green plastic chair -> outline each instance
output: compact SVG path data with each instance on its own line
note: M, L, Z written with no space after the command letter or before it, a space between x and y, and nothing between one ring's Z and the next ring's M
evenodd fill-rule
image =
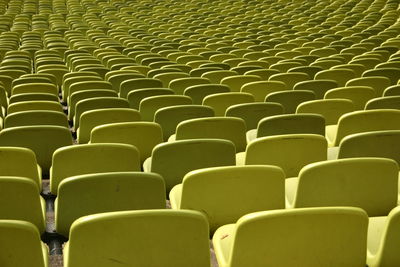
M111 123L140 121L141 119L140 113L136 110L128 108L107 108L105 109L98 109L87 111L82 114L80 118L80 125L76 132L77 132L77 141L81 144L89 142L92 129L98 126Z
M53 111L62 113L63 111L62 105L60 103L53 101L48 101L34 100L32 101L26 101L14 103L9 105L7 110L7 114L10 114L18 112L27 111L36 111L40 110L45 111Z
M41 241L40 234L35 226L30 222L18 220L0 220L0 234L2 237L0 241L0 250L1 248L0 260L3 266L40 267L48 267L48 247Z
M381 158L351 158L314 163L306 166L299 172L299 178L286 179L286 195L291 207L296 208L333 206L349 206L358 207L364 209L370 217L377 216L386 216L393 208L397 206L398 190L398 164L393 160Z
M278 70L272 69L255 69L257 70L252 70L245 72L245 75L254 75L259 76L262 80L267 81L272 75L280 73Z
M163 134L163 140L167 141L169 137L175 133L177 125L181 122L187 120L196 118L213 117L214 113L213 109L207 106L193 105L180 105L178 106L172 106L158 109L154 116L154 122L158 123L161 126Z
M197 210L205 213L209 222L211 234L223 224L234 223L242 216L251 212L284 208L284 173L280 168L272 166L231 166L227 167L220 167L208 168L192 171L185 175L182 184L177 185L170 191L170 200L172 208L180 210L186 209ZM222 193L229 192L229 194Z
M296 114L305 114L309 113L322 115L325 119L325 124L328 126L337 124L340 117L344 114L355 111L354 106L352 101L345 99L319 99L317 100L313 100L304 102L298 105L296 110Z
M374 109L400 109L400 95L398 96L390 96L374 98L370 100L366 103L365 109L367 110Z
M243 216L234 224L230 224L220 227L215 233L212 240L219 266L223 267L232 266L251 266L255 267L268 266L279 266L283 267L296 266L310 266L321 267L325 266L364 267L366 263L366 251L368 220L366 213L359 208L341 207L311 208L257 212Z
M120 123L112 123L104 125L97 126L93 128L91 132L90 143L120 143L129 144L135 146L139 150L140 158L141 162L143 163L145 159L151 156L152 149L158 144L163 142L162 135L162 131L161 127L157 123L149 122L124 122Z
M26 126L14 127L2 130L0 133L0 146L15 147L21 147L30 149L35 153L38 164L42 167L43 175L48 175L49 169L51 165L51 159L54 151L59 148L65 146L72 145L72 135L68 128L57 126L43 126Z
M153 149L152 156L145 161L143 165L144 172L154 172L160 174L165 180L167 193L171 190L173 186L182 182L183 177L190 171L202 168L221 166L235 166L235 147L233 143L227 140L215 139L197 139L193 140L181 140L173 142L163 143L158 145Z
M134 90L148 88L163 88L163 85L161 81L157 79L149 78L136 78L134 79L126 80L120 84L120 89L119 93L120 97L126 98L131 91Z
M315 162L322 161L327 159L327 141L323 136L314 134L289 134L287 135L281 135L258 138L251 142L247 145L246 152L238 153L236 157L237 165L273 165L281 167L285 173L287 177L296 177L303 166Z
M161 176L153 173L133 172L114 172L110 173L103 173L80 175L65 179L60 183L57 197L55 203L55 219L57 232L63 236L68 237L71 224L77 219L84 216L98 213L128 210L151 209L163 209L166 205L165 188L164 181Z
M287 114L291 114L295 113L298 105L304 102L308 101L315 100L316 96L315 96L314 92L306 90L284 90L286 91L281 91L268 94L265 99L265 102L272 102L281 104L284 108L284 113Z
M32 150L26 148L18 147L0 147L0 176L14 176L28 178L36 183L40 192L42 187L42 174L41 167L37 164L36 157Z
M73 73L76 75L66 79L64 79L62 87L62 99L66 102L67 102L70 94L70 90L69 90L72 84L79 82L94 81L102 81L101 77L97 76L93 73L94 74L90 74L86 72L83 73L86 75L82 76L76 74L78 73ZM64 75L67 76L67 74Z
M242 86L248 83L254 82L261 81L261 78L259 76L253 75L234 75L232 76L226 77L221 80L220 83L228 86L232 92L237 92L241 91Z
M238 73L234 71L228 70L214 70L202 74L201 77L209 79L211 83L218 84L220 84L223 79L227 77L238 75Z
M210 82L208 79L197 77L187 77L185 78L181 78L175 79L171 81L170 82L168 86L171 89L176 93L174 94L182 95L187 88L192 86L206 84L210 84Z
M245 103L249 103L254 102L254 96L248 93L234 92L228 92L226 93L222 93L214 94L206 96L203 100L202 105L209 106L213 108L215 112L215 116L224 116L227 109L228 108L233 105Z
M236 151L240 152L245 150L246 146L246 125L243 119L234 117L210 117L208 118L199 118L186 120L179 123L176 128L176 135L169 139L169 141L177 140L194 139L215 138L228 140L234 143L236 148Z
M7 105L4 105L2 100L1 99L2 90L0 88L0 104L6 108L8 107L8 104L27 101L48 101L59 102L59 100L58 96L54 95L55 94L41 93L25 93L11 96Z
M139 109L140 104L141 100L151 96L168 95L173 95L174 91L170 89L166 88L143 88L145 89L140 89L132 90L127 96L127 98L131 108L135 109Z
M201 85L195 85L187 87L183 93L183 94L192 98L193 104L200 105L202 104L204 98L209 95L220 93L225 93L230 92L230 88L226 85L218 84L203 84Z
M338 83L336 81L332 80L310 80L306 81L299 82L292 88L295 90L307 90L312 91L316 94L316 99L323 99L326 92L331 89L336 88L338 87Z
M79 127L80 120L81 116L84 112L97 109L114 108L129 108L129 104L127 100L125 99L113 97L95 97L93 98L85 99L80 101L76 104L74 117L73 118L74 129L77 130Z
M396 238L399 234L399 212L400 208L396 207L390 212L388 216L385 216L370 218L368 233L367 252L367 264L371 267L375 267L396 266L400 263L400 259L398 254L397 249L399 245L398 239Z
M64 266L69 267L97 266L102 267L110 266L110 262L123 262L133 267L146 266L184 267L189 266L210 266L210 250L207 219L201 213L194 211L150 210L142 211L126 211L98 214L82 217L73 223L70 231L69 240L64 249ZM93 245L87 246L88 242Z
M106 80L111 83L114 90L115 91L118 93L120 92L120 86L122 82L132 79L139 78L145 78L145 75L142 74L134 71L122 71L119 70L115 71L111 71L106 74Z
M113 90L112 85L111 83L106 81L100 80L99 81L93 80L88 80L90 81L86 81L74 82L74 83L70 85L68 93L68 103L70 102L71 98L71 97L74 93L84 91L97 89L97 90L101 89L106 90Z
M399 79L400 79L400 69L398 68L381 68L377 69L374 69L368 70L363 73L363 77L377 76L381 76L389 78L391 82L391 85L395 85L397 84Z
M388 130L386 131L377 131L362 133L353 134L346 137L342 140L339 146L338 158L365 157L380 157L387 158L395 160L400 165L400 157L398 152L400 151L400 130Z
M355 110L363 110L365 106L365 105L368 101L376 96L376 92L375 91L372 87L366 86L349 86L347 87L340 87L328 90L325 94L324 98L327 99L347 99L352 101L354 105Z
M391 82L389 78L380 76L372 76L370 77L363 77L350 80L346 83L346 87L355 86L366 86L370 87L374 89L376 93L376 96L382 96L384 90L391 85Z
M31 83L27 84L22 84L14 86L13 85L12 91L12 95L15 95L27 93L47 93L52 94L58 96L58 88L54 85L50 83Z
M1 176L0 181L0 189L1 193L0 202L0 220L17 220L26 221L32 223L41 234L45 231L45 200L41 197L37 183L29 178L13 176Z
M22 111L13 113L9 115L5 118L4 127L5 128L34 125L51 125L60 126L64 127L69 128L67 116L63 113L54 111L38 111L32 110L34 111Z
M241 92L248 93L252 94L257 102L264 102L266 96L271 93L276 92L283 91L287 90L287 87L285 83L280 81L255 81L257 82L252 82L245 84L241 87Z
M392 85L394 86L387 87L384 91L383 96L400 96L400 85Z
M158 96L154 96L148 97L144 99L140 102L139 109L140 112L143 120L146 121L153 121L154 119L155 114L157 110L164 107L180 105L188 105L192 104L192 102L191 98L187 96L177 95L160 95Z
M180 72L172 72L168 73L159 73L152 78L160 80L162 82L162 86L167 88L168 87L170 82L173 80L181 78L188 78L190 77L188 73Z
M340 118L336 127L334 126L328 127L327 132L327 139L331 146L338 146L343 138L351 134L374 131L391 130L400 130L400 110L383 109L385 110L371 110L357 111L345 114Z
M240 118L244 120L246 124L246 129L248 130L257 128L258 122L262 119L266 117L283 114L284 109L283 106L277 103L261 103L258 102L254 103L248 103L233 105L226 109L225 117L235 117Z
M310 80L310 78L307 74L299 72L291 72L289 73L281 73L270 76L269 81L280 81L285 83L287 88L287 89L292 90L296 84L303 81Z
M333 80L337 82L338 86L345 86L348 81L352 79L357 78L355 73L353 70L347 69L328 69L330 70L325 70L318 72L315 76L315 80L324 80L328 79L329 80Z
M316 134L320 135L325 136L325 120L323 116L316 114L285 114L283 115L277 115L268 117L263 119L259 121L257 128L252 130L248 131L246 135L247 139L247 144L257 138L268 136L290 134Z

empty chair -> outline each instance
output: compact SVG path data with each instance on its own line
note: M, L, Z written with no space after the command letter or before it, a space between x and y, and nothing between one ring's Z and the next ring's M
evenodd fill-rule
M215 112L215 116L224 116L227 109L228 108L233 105L237 104L248 103L254 102L254 98L251 94L247 93L233 92L228 92L226 93L222 93L214 94L206 96L203 100L203 105L212 107L213 108Z
M373 76L369 77L365 77L357 78L350 80L346 83L346 86L368 86L374 89L376 93L376 96L382 96L384 90L391 85L391 82L389 78L381 76Z
M177 185L171 190L170 195L171 205L173 209L189 209L201 211L207 213L211 232L213 232L219 227L225 224L234 223L242 216L251 212L284 208L284 173L280 168L273 166L229 166L227 167L218 167L208 168L192 171L185 175L182 184ZM221 194L221 192L229 192L229 194Z
M262 119L258 124L257 129L253 129L247 132L246 136L248 143L256 138L268 136L288 134L317 134L325 136L325 120L323 116L316 114L287 114L281 115L272 116Z
M368 70L363 73L363 77L377 76L381 76L386 77L390 79L391 85L395 85L397 84L399 79L400 79L400 69L398 68L381 68L377 69L372 69Z
M74 93L82 91L95 90L103 89L104 90L113 90L112 85L110 82L104 81L99 81L87 80L89 81L85 81L75 82L70 85L68 95L68 102L69 104L70 100L71 97Z
M192 98L193 104L197 104L198 105L202 104L203 99L207 96L213 94L230 92L230 88L226 85L218 84L203 84L199 85L194 85L186 88L183 94Z
M215 139L197 139L193 140L181 140L173 142L163 143L156 146L153 150L151 157L146 160L143 165L144 172L154 172L160 174L165 180L167 193L169 192L173 186L182 182L183 177L190 171L202 168L221 166L231 166L235 165L235 147L233 143L227 140Z
M152 149L158 144L163 141L162 132L161 126L156 123L152 122L123 122L121 123L111 123L94 127L91 132L90 143L120 143L129 144L135 146L139 151L141 162L142 162L147 158L151 156Z
M262 119L266 117L283 114L284 109L283 106L277 103L262 103L257 102L253 103L248 103L233 105L226 109L225 117L236 117L240 118L244 120L246 124L246 129L248 130L257 128L258 122Z
M215 71L210 71L202 74L201 77L209 79L211 83L219 84L222 80L223 79L227 77L232 76L238 75L238 73L234 71L228 70L213 70Z
M241 89L241 92L248 93L252 94L257 102L264 102L265 99L268 94L276 92L283 91L287 90L287 86L284 82L278 81L258 81L256 82L251 82L243 85Z
M52 125L64 127L69 128L67 116L63 113L55 111L49 111L34 110L30 111L22 111L13 113L8 115L5 119L4 128L16 127L20 126L41 125Z
M55 95L59 96L58 95L58 90L56 86L50 83L31 83L27 84L23 84L17 85L12 88L12 95L15 95L27 93L47 93Z
M246 147L246 126L244 120L240 118L230 117L211 117L209 118L203 118L191 119L180 122L177 126L176 130L176 134L174 139L178 140L191 139L214 138L230 140L235 144L236 150L237 152L244 151Z
M92 215L81 218L73 223L70 231L69 240L64 249L64 265L68 267L99 266L110 266L110 262L122 262L135 267L151 265L156 266L175 267L198 266L210 266L209 240L207 219L200 212L192 211L152 210L142 211L125 211ZM93 245L87 247L88 242Z
M338 146L343 138L349 135L357 133L373 131L390 130L400 130L400 110L384 109L386 110L373 110L357 111L345 114L339 119L337 126L329 126L327 129L327 133L326 135L329 142L332 146Z
M296 110L296 114L300 114L309 113L318 114L323 116L325 120L325 123L327 126L336 124L341 116L347 113L351 112L355 110L352 101L345 99L320 99L314 100L304 102L299 105Z
M84 216L98 213L128 210L151 209L161 209L165 208L166 202L164 181L161 176L153 173L131 172L114 172L110 173L103 173L80 175L65 179L60 183L57 197L55 205L55 217L57 234L58 233L68 237L71 224L77 219Z
M188 105L192 104L192 101L190 97L181 95L161 95L157 96L154 96L148 97L144 99L140 102L139 109L140 115L141 113L142 120L147 121L153 121L155 113L161 108L170 106L183 105Z
M9 102L9 104L26 101L36 101L34 100L43 101L50 101L59 102L59 100L58 96L52 94L44 93L24 93L22 94L14 95L10 97Z
M322 161L327 159L327 142L324 136L312 134L289 134L287 135L281 135L258 138L248 144L245 152L238 153L236 157L237 161L237 165L273 165L281 167L285 173L286 177L296 177L303 166L315 162Z
M259 76L253 75L233 75L235 76L231 76L223 78L220 83L228 86L232 92L238 92L240 91L242 86L248 83L252 82L261 81L261 79Z
M353 70L345 69L328 69L330 70L325 70L318 72L315 76L315 80L322 80L326 79L333 80L337 82L338 86L345 86L346 82L357 77Z
M204 84L209 84L210 82L208 79L196 77L186 77L188 78L183 78L175 79L170 82L168 87L173 90L176 94L182 95L187 88L192 86Z
M328 90L325 94L324 98L327 99L347 99L352 101L354 105L355 110L360 110L364 109L365 105L368 101L376 96L376 92L375 91L372 87L366 86L349 86L347 87L340 87Z
M39 188L36 182L29 178L13 176L1 176L0 179L0 219L26 221L32 223L41 234L45 231L45 200L40 195Z
M110 123L127 122L139 121L141 118L140 113L136 110L128 108L108 108L104 109L98 109L87 111L82 114L80 118L80 127L76 130L77 134L77 140L80 144L89 142L92 129L97 126L106 124Z
M36 227L30 222L19 220L0 220L0 237L1 235L0 243L1 251L0 256L0 260L5 267L11 266L30 267L48 267L48 248L41 240L40 234Z
M370 217L375 216L386 216L393 208L397 206L398 192L398 164L394 161L390 159L378 158L351 158L313 163L304 167L299 174L299 178L291 178L286 180L286 195L290 207L297 208L312 207L335 206L349 206L358 207L364 209Z
M399 214L400 208L396 207L390 212L388 216L384 216L372 218L370 218L368 233L368 238L367 263L369 267L383 267L396 266L400 263L399 254L397 253L397 249L399 245L399 242L397 238L400 224L399 219Z
M341 141L339 148L338 154L337 158L366 157L378 157L389 158L394 160L400 165L400 130L388 130L386 131L377 131L353 134L346 137Z
M157 79L161 81L163 86L167 88L170 82L175 79L181 78L190 77L189 74L182 72L172 72L168 73L161 73L154 76L154 79Z
M125 144L97 143L99 144L89 144L69 146L58 149L54 152L52 159L52 165L50 175L50 188L52 194L57 195L58 186L62 180L69 177L78 175L94 173L109 172L134 171L140 171L140 159L138 150L134 146Z
M289 73L281 73L272 75L269 79L269 81L280 81L285 83L287 87L287 89L292 90L297 83L308 80L310 79L309 75L301 72L291 72Z
M177 106L173 106L161 108L157 110L154 116L154 122L158 123L161 126L163 134L163 140L167 141L169 137L175 133L177 125L181 122L190 119L208 117L213 117L214 113L213 109L207 106L193 105L181 105Z
M135 109L139 109L140 104L141 100L151 96L168 95L173 95L174 91L170 89L166 88L143 88L145 89L140 89L132 90L127 96L127 98L131 108Z
M138 89L149 88L162 88L163 86L162 82L161 81L157 79L147 78L137 78L133 79L127 80L121 83L120 88L120 92L119 90L120 97L126 98L130 91Z
M320 99L324 98L325 93L329 90L338 87L338 83L336 81L332 80L309 80L305 81L299 82L294 86L293 90L305 90L312 91L316 94L316 99Z
M51 159L54 151L60 147L72 145L72 135L68 128L59 126L45 126L26 126L14 127L2 130L0 133L0 146L15 147L22 147L30 149L35 153L38 164L42 167L43 173L44 175L48 175L49 169L51 165Z
M234 224L230 224L220 227L215 233L212 240L218 262L220 267L235 266L252 266L256 267L267 266L279 266L283 267L296 266L310 266L321 267L326 266L361 267L365 266L368 218L365 212L358 208L343 207L329 208L309 208L258 212L249 214L242 217Z
M400 95L398 96L389 96L374 98L370 100L366 103L365 108L366 110L373 109L400 109Z
M93 97L95 98L91 98L79 101L76 105L75 110L75 114L73 119L74 129L76 130L79 128L80 118L83 113L87 111L98 109L109 108L129 108L129 104L127 100L125 99L113 97Z
M384 90L383 96L400 96L400 85L394 85L389 87Z
M44 111L54 111L62 113L63 111L62 105L60 103L53 101L38 101L35 100L31 101L26 101L14 103L9 105L7 110L7 114L11 114L16 112L27 111L41 110Z
M306 101L314 100L316 98L315 94L311 91L305 90L288 90L284 91L271 93L265 97L265 102L273 102L281 104L284 108L284 113L287 114L295 113L297 106L302 103Z

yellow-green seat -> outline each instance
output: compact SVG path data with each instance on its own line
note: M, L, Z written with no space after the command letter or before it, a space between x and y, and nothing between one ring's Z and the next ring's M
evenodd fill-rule
M308 74L300 72L291 72L289 73L283 73L275 74L269 77L269 81L280 81L285 83L287 87L287 89L292 90L297 83L300 82L308 80L310 80L310 78Z
M126 211L97 214L83 217L73 223L70 231L69 240L64 249L64 267L71 267L96 266L103 267L123 263L133 267L150 266L178 267L197 266L210 267L210 249L207 220L205 216L199 212L193 211L151 210L143 211ZM86 246L89 242L92 246Z
M138 149L132 145L112 143L97 143L95 144L87 144L71 146L67 146L56 150L53 155L52 160L52 164L50 172L50 188L52 194L57 195L58 187L61 181L69 177L78 175L94 173L109 172L134 171L140 171L140 158Z
M39 125L51 125L60 126L64 127L69 128L67 116L63 113L55 111L47 111L33 110L31 111L24 111L16 112L6 116L4 124L4 128L16 127L20 126Z
M209 95L220 93L225 93L230 92L230 88L226 85L218 84L202 84L200 85L194 85L186 88L183 94L190 97L192 99L193 103L194 104L201 105L204 98Z
M227 77L238 75L238 73L234 71L228 70L214 70L202 74L201 77L209 79L211 83L220 84L222 80L223 79Z
M41 234L45 231L45 200L40 195L38 184L30 178L15 176L0 176L0 219L26 221L32 223Z
M156 96L153 96L147 97L140 102L139 106L139 110L144 121L153 121L154 119L155 114L157 110L164 107L180 105L188 105L192 104L192 101L190 97L181 95L160 95Z
M129 144L135 146L139 151L141 162L144 162L145 159L151 156L152 149L158 144L163 142L161 126L156 123L152 122L122 122L120 123L111 123L94 127L91 132L90 143L120 143Z
M75 75L71 77L64 79L62 87L62 98L65 102L68 101L69 95L69 89L71 85L77 82L96 81L102 81L101 77L85 72L82 73L86 75L77 75L77 73L74 73ZM67 76L67 75L68 74L64 75ZM99 89L101 88L96 88Z
M134 71L123 71L116 70L118 71L111 71L106 74L106 80L112 84L112 87L117 93L120 92L120 86L122 82L132 79L139 78L145 78L145 75L142 74ZM107 76L108 74L108 78Z
M211 138L215 138L228 140L234 143L237 151L238 152L244 151L246 147L246 125L243 119L234 117L210 117L208 118L199 118L186 120L179 123L176 128L176 133L174 137L169 139L172 140L198 139Z
M111 108L129 108L129 104L127 100L122 98L112 97L96 97L92 98L81 100L76 104L75 109L75 113L73 119L74 129L76 130L79 128L80 118L83 113L87 111L98 109Z
M331 146L338 146L343 138L351 134L374 131L391 130L400 130L400 110L382 109L384 110L370 110L356 111L349 113L343 115L339 120L337 126L328 127L327 132L327 139Z
M146 160L143 165L144 172L154 172L160 174L165 180L167 193L169 192L173 186L182 182L183 177L190 171L202 168L221 166L231 166L235 165L235 147L233 143L229 141L220 139L196 139L192 140L181 140L173 142L163 143L156 146L153 150L151 157Z
M250 70L246 72L245 71L245 75L254 75L258 76L263 80L267 81L272 75L280 73L278 70L272 69L257 69L255 70Z
M363 110L365 106L365 105L368 101L376 96L376 92L375 91L372 87L366 86L349 86L347 87L340 87L328 90L325 94L324 98L327 99L347 99L352 101L354 105L355 110Z
M338 86L345 86L346 82L352 79L357 78L355 73L353 70L345 69L328 69L330 70L325 70L318 72L315 76L315 80L323 80L327 79L329 80L333 80L337 82Z
M246 129L248 130L257 128L258 122L262 119L266 117L282 114L284 110L283 106L277 103L264 103L257 102L253 103L249 103L239 104L233 105L227 108L225 115L227 117L236 117L240 118L244 120L246 124Z
M303 114L310 113L322 115L325 119L325 123L328 127L328 125L335 125L338 121L341 116L347 113L355 111L354 107L353 102L347 99L319 99L317 100L313 100L304 102L298 105L296 110L296 114Z
M208 117L213 117L214 113L213 109L207 106L195 105L181 105L177 106L172 106L161 108L157 110L154 116L154 122L158 123L161 126L163 134L163 140L167 141L169 137L175 133L177 125L181 122L190 119Z
M351 158L319 162L307 165L299 172L299 178L286 179L286 197L290 207L297 208L314 207L337 206L347 206L358 207L364 209L370 217L377 216L386 216L393 208L397 206L398 192L398 175L399 169L398 165L394 160L381 158Z
M64 179L59 185L58 194L55 203L55 219L57 232L63 236L68 237L71 224L77 219L84 216L99 213L129 210L154 209L163 209L166 205L165 188L164 181L161 176L153 173L133 172L108 172L102 173L79 175Z
M366 103L365 108L366 110L375 109L400 109L400 95L398 96L389 96L374 98L370 100Z
M0 261L2 262L2 266L9 267L13 266L28 267L48 267L48 258L49 249L41 240L40 234L36 227L30 222L19 220L2 220L0 222L0 236L2 237L0 240Z
M385 267L396 266L400 264L399 254L397 253L399 245L399 241L397 237L400 233L399 232L400 227L399 214L400 208L396 207L390 212L388 216L382 216L378 217L370 218L368 231L367 254L367 263L369 267Z
M376 131L361 133L354 134L344 137L339 146L338 158L365 157L378 157L389 158L394 160L400 165L400 130L388 130L386 131Z
M234 224L230 224L220 227L213 236L213 243L219 267L238 266L250 266L254 267L275 266L285 267L296 266L306 266L323 267L327 266L362 267L366 266L366 250L368 218L365 212L359 208L341 207L330 207L326 208L309 208L285 210L265 211L249 214L242 217Z
M377 76L381 76L389 78L391 82L391 85L395 85L397 84L399 79L400 79L400 69L398 68L381 68L377 69L373 69L365 71L362 76L364 77Z
M80 127L76 130L77 134L77 141L81 144L89 142L92 129L97 126L104 125L109 123L128 122L140 121L141 119L140 113L136 110L128 108L107 108L101 109L90 110L82 113L80 117Z
M254 96L248 93L234 92L228 92L226 93L221 93L213 94L206 96L203 100L202 105L209 106L213 108L216 116L224 116L227 109L228 108L233 105L237 104L248 103L254 102Z
M327 141L323 136L314 134L288 134L286 135L280 135L257 138L248 144L245 152L239 153L236 155L237 165L273 165L281 167L284 171L287 177L293 177L297 176L302 167L310 163L326 160L327 158Z
M300 63L300 66L294 67L291 68L286 71L289 72L299 72L307 74L310 78L311 79L313 79L316 73L323 70L323 68L318 66L302 66Z
M338 87L338 83L336 81L332 80L310 80L306 81L298 82L293 89L296 90L307 90L312 91L316 94L316 99L320 99L324 98L325 93L329 90Z
M382 96L384 90L391 85L391 82L389 78L381 76L373 76L369 77L365 77L357 78L350 80L346 83L346 87L353 86L366 86L370 87L374 89L376 93L376 96Z
M170 82L168 86L171 89L176 93L174 94L182 95L186 89L192 86L206 84L210 84L210 82L208 79L197 77L187 77L185 78L181 78L175 79L171 81Z
M24 93L22 94L14 95L9 98L9 104L26 101L48 101L59 102L59 99L57 95L46 93ZM0 104L2 104L1 101L0 99ZM1 93L1 88L0 90L0 95ZM6 108L8 106L7 104Z
M223 84L227 85L230 89L230 91L234 92L238 92L241 90L242 86L248 83L254 82L261 81L261 78L259 76L253 75L235 75L227 77L226 77L221 80L220 83Z
M57 96L58 96L58 88L54 85L50 83L31 83L27 84L23 84L17 85L12 88L12 95L15 95L27 93L46 93L53 94Z
M170 192L170 200L172 208L180 210L188 209L201 211L206 214L209 221L210 231L213 232L219 227L225 224L234 223L242 216L252 212L284 208L284 181L285 177L283 172L280 168L272 166L229 166L225 167L220 167L206 168L189 172L183 179L182 184L176 185Z
M163 84L160 80L151 78L137 78L133 79L127 80L120 84L120 89L119 93L120 97L126 98L130 91L139 89L150 88L163 88Z
M154 76L153 78L156 79L160 80L162 82L162 86L167 87L168 87L170 82L175 79L190 77L188 73L180 72L171 72L169 73L161 73Z
M0 133L0 146L15 147L21 147L30 149L35 153L38 164L42 167L44 175L47 175L51 164L51 158L54 151L59 148L65 146L72 145L72 136L70 131L67 127L43 125L41 126L26 126L14 127L2 130Z
M314 92L313 91L305 90L287 90L283 91L280 91L271 93L266 96L265 101L266 102L273 102L281 104L284 108L284 113L288 114L292 114L295 113L297 106L302 103L307 101L314 100L315 100L316 97Z
M400 84L396 85L394 85L386 88L384 91L383 96L400 96Z
M40 100L34 100L30 101L26 101L14 103L9 105L7 110L7 114L10 114L23 111L29 111L40 110L44 111L45 110L50 111L61 112L62 114L63 110L62 105L59 103L54 101Z
M68 96L68 104L70 101L70 99L72 95L76 92L98 89L113 90L112 85L111 83L103 80L87 80L85 81L81 81L72 83L69 87Z

